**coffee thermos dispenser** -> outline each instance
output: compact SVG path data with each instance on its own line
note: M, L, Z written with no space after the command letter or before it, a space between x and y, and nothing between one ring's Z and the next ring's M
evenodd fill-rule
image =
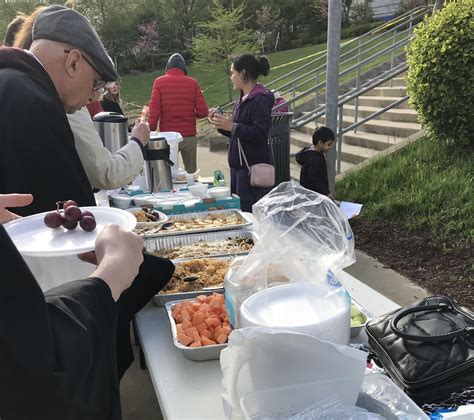
M152 133L150 140L146 146L145 176L148 189L153 193L165 190L172 190L173 187L171 171L171 167L173 163L170 159L170 148L165 138L159 136L159 134Z
M101 138L105 147L112 153L114 153L127 144L128 140L128 129L127 118L121 114L116 112L102 112L97 114L93 118L93 123Z

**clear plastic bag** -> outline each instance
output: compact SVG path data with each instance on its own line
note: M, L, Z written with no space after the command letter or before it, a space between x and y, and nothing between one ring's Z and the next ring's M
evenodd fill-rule
M323 286L317 292L319 298L313 299L309 295L308 300L318 314L323 311L319 305L322 301L339 300L344 308L350 310L350 301L339 280L339 273L341 269L353 263L355 259L353 235L350 226L335 204L327 197L308 190L292 182L280 184L253 206L253 212L258 222L257 229L258 242L246 258L236 261L231 267L225 279L224 285L226 296L226 305L232 325L237 328L241 326L240 309L244 300L255 293L275 286L299 283L309 283ZM270 321L264 326L275 327L279 326Z

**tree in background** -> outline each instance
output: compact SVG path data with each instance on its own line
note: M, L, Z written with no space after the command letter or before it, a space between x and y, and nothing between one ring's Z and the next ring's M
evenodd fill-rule
M159 35L156 23L156 21L152 21L138 25L137 29L141 35L135 47L135 55L140 57L140 56L145 58L151 57L151 68L154 70L153 54L159 51Z
M254 32L245 28L244 14L245 6L243 3L237 7L227 10L215 0L210 10L210 19L206 22L201 23L199 26L200 33L194 38L193 43L194 63L203 68L218 70L227 76L228 94L229 101L232 101L232 88L230 78L231 57L235 54L242 53L257 53L259 49L257 40Z
M281 22L280 14L278 10L275 10L270 6L265 5L256 11L257 18L256 20L259 28L258 32L262 48L262 52L265 52L265 46L267 41L270 42L274 40L279 26Z

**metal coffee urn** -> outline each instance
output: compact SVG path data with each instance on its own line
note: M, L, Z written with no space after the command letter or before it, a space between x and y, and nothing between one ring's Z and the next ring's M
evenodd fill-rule
M116 112L102 112L97 114L93 118L93 123L101 138L105 147L112 153L114 153L127 144L128 140L128 131L127 118L121 114Z
M165 138L159 136L159 134L152 133L150 140L146 146L146 153L147 155L145 164L146 168L146 172L145 174L149 190L153 193L166 190L172 190L173 187L171 171L171 167L173 164L170 159L170 148Z

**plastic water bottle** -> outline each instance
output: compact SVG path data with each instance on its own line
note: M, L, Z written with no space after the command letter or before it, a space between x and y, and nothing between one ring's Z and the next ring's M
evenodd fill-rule
M236 273L244 262L246 257L239 257L235 258L225 276L224 281L225 306L229 317L229 322L232 326L235 329L240 327L240 308L245 299L257 291L255 283L255 279L237 277Z

